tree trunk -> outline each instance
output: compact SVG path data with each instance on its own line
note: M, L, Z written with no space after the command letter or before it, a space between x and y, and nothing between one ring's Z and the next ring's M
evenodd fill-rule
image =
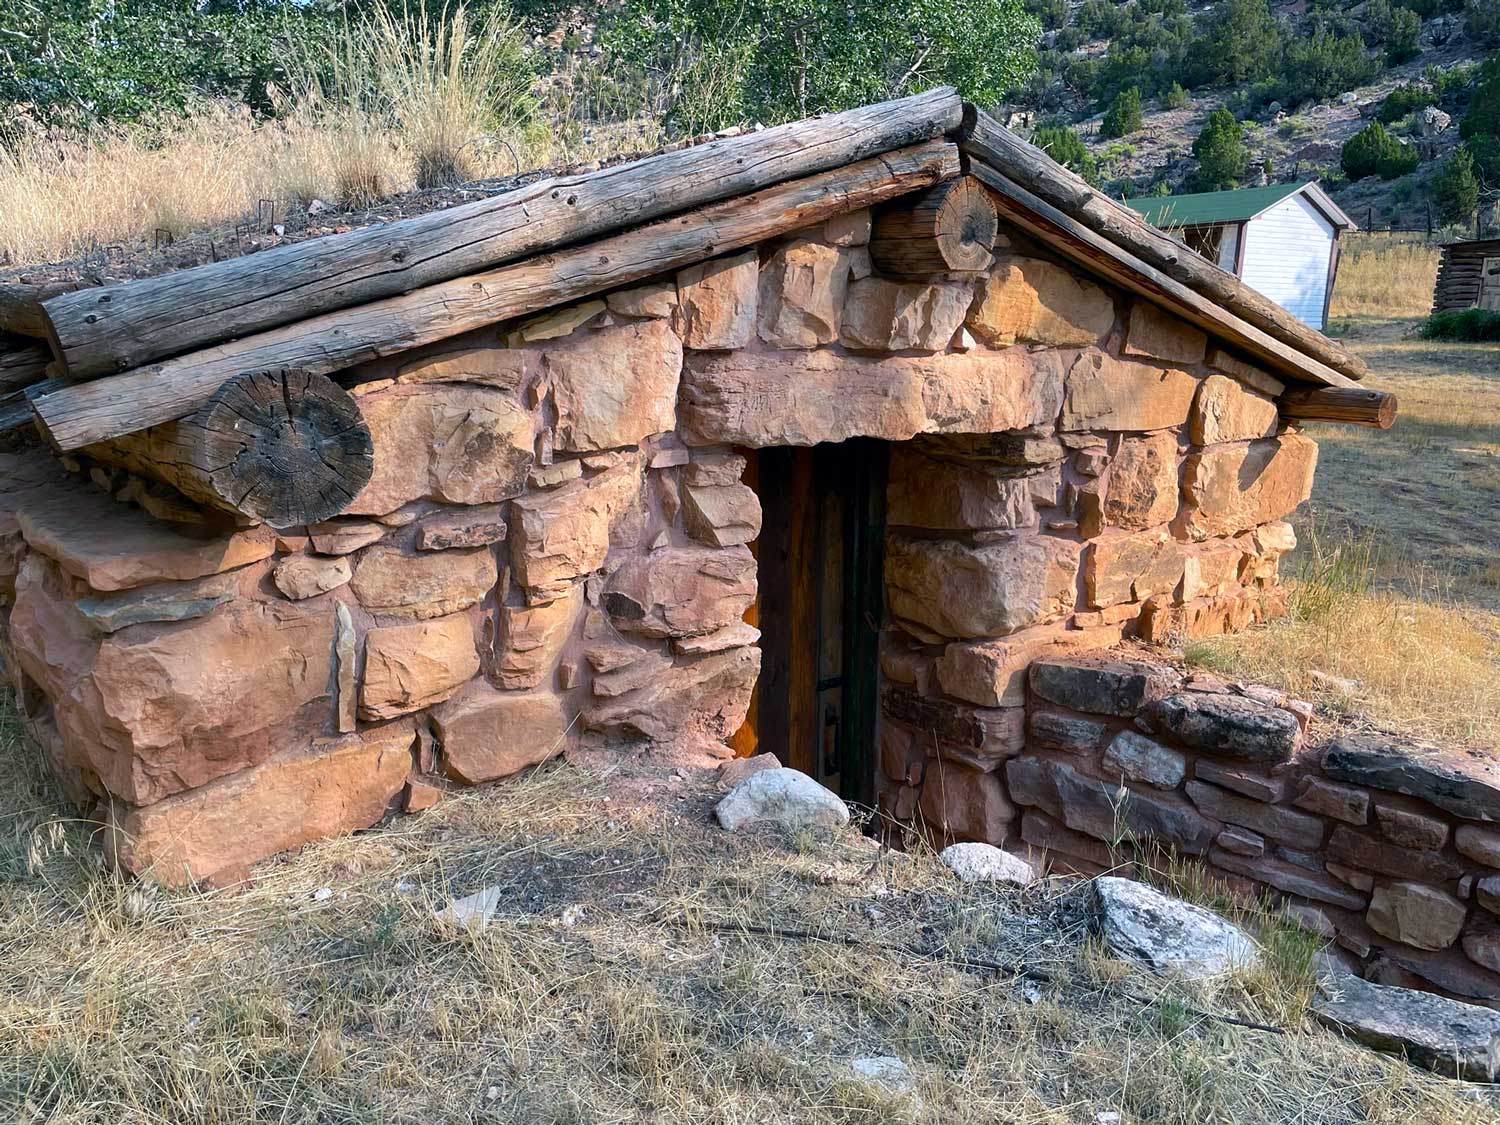
M495 197L377 227L311 240L152 278L56 297L42 306L70 380L126 371L154 360L494 268L500 264L786 181L819 173L940 136L961 124L962 102L951 88L698 145L581 175L545 180Z
M1399 408L1396 395L1363 388L1321 388L1287 391L1278 401L1279 412L1285 417L1305 421L1319 421L1359 425L1380 429L1389 429L1393 424Z
M951 143L934 141L724 202L598 241L363 306L324 315L111 378L75 384L35 402L40 425L58 448L68 450L185 416L198 408L225 380L241 372L289 368L328 373L655 276L932 185L958 175L958 152Z
M904 200L880 209L875 217L869 246L872 262L880 273L896 277L923 279L946 272L983 270L990 264L998 230L997 210L991 198L979 182L968 176L940 185L909 202Z
M327 377L293 369L242 375L225 383L202 408L189 417L84 448L81 452L94 460L172 485L190 499L281 528L320 522L342 511L369 481L373 468L372 437L352 396Z

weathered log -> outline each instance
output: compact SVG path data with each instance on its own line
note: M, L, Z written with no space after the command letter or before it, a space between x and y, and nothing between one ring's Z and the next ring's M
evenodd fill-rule
M989 266L998 231L996 207L980 183L971 177L963 177L936 187L910 201L903 201L880 208L875 215L869 247L873 264L883 275L920 279L951 271L977 271Z
M46 377L46 369L52 358L50 350L44 345L25 337L0 333L0 395L5 395L25 387Z
M49 327L41 306L43 301L63 294L94 286L94 281L74 280L38 284L10 283L0 285L0 330L36 339L50 340Z
M971 161L971 171L995 192L995 203L1003 220L1037 238L1053 250L1121 288L1144 297L1238 348L1277 372L1302 382L1321 382L1334 387L1354 384L1344 375L1275 338L1144 261L1013 182L999 172L978 161Z
M48 378L0 396L0 434L8 433L30 425L36 420L33 404L36 399L63 387L65 383L61 380Z
M273 330L114 377L72 385L36 403L40 425L55 445L66 451L190 414L226 379L242 371L289 367L328 373L667 272L938 183L958 174L957 147L941 140L930 142L723 202L592 243Z
M281 528L320 522L342 511L369 480L374 467L371 434L352 396L326 376L283 370L245 374L228 381L192 416L84 448L81 452L95 461L171 485L192 500Z
M157 359L442 282L650 220L845 165L939 136L959 126L963 105L954 90L944 89L720 140L581 175L545 180L495 197L377 227L312 240L157 277L53 299L43 307L71 379L81 379L123 371Z
M965 153L1047 203L1182 285L1225 307L1248 324L1343 375L1357 380L1369 373L1366 365L1337 343L1309 327L1240 280L1146 223L1140 215L1093 189L1085 181L972 107L966 107L965 123L960 144Z
M1395 394L1356 387L1290 390L1278 398L1278 409L1284 417L1305 421L1318 421L1358 425L1387 430L1393 425L1398 411L1398 402Z

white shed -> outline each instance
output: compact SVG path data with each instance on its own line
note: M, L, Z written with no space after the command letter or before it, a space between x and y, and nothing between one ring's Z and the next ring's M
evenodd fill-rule
M1324 330L1338 264L1338 240L1343 231L1358 228L1314 181L1235 190L1127 200L1128 205L1154 225L1172 234L1192 249L1231 272L1312 327Z

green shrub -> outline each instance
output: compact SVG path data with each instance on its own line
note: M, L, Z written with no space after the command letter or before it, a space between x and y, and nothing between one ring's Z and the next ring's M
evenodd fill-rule
M1419 334L1423 339L1464 342L1500 342L1500 312L1474 308L1459 310L1447 310L1435 313L1422 324Z
M1101 135L1106 138L1116 138L1123 137L1140 129L1142 122L1142 109L1140 92L1138 88L1132 86L1119 92L1103 118L1100 129Z
M1500 46L1500 0L1467 0L1464 11L1467 31L1472 38L1486 46Z
M1268 76L1281 49L1283 37L1282 27L1272 14L1266 0L1226 0L1210 6L1202 26L1202 36L1197 51L1197 63L1207 81L1220 84L1236 85Z
M1371 80L1380 70L1380 62L1366 50L1362 39L1356 32L1340 33L1322 25L1312 35L1296 38L1287 45L1279 75L1279 88L1282 100L1294 105L1309 100L1326 100Z
M1415 169L1420 158L1415 145L1403 145L1389 133L1377 120L1346 141L1341 151L1341 167L1351 181L1374 175L1386 180L1394 179Z
M1432 196L1442 221L1446 223L1464 222L1475 212L1479 202L1479 184L1474 169L1474 162L1466 146L1460 146L1445 160L1432 180Z
M1416 12L1400 7L1393 9L1385 40L1385 60L1388 65L1396 66L1418 56L1420 52L1421 21Z
M1396 87L1386 96L1377 112L1377 121L1389 125L1427 106L1436 104L1436 99L1433 91L1407 83Z
M1171 85L1161 96L1161 104L1164 108L1173 110L1183 108L1189 103L1189 93L1175 80Z
M1470 94L1466 111L1460 123L1460 136L1465 139L1481 135L1500 135L1500 56L1486 61L1479 69L1473 89Z
M1054 124L1039 126L1032 137L1032 143L1044 151L1054 160L1078 174L1091 184L1097 184L1097 164L1093 155L1075 131L1065 125Z
M1235 187L1243 177L1248 163L1248 151L1244 142L1243 127L1227 109L1220 107L1211 114L1203 129L1193 143L1192 150L1199 166L1193 183L1197 190L1217 190Z

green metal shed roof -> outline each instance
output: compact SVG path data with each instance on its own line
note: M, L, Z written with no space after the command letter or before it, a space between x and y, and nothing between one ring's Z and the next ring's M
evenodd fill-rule
M1270 185L1262 187L1158 197L1148 197L1126 200L1126 205L1141 214L1149 223L1160 228L1169 228L1244 221L1251 218L1307 186L1306 182Z

